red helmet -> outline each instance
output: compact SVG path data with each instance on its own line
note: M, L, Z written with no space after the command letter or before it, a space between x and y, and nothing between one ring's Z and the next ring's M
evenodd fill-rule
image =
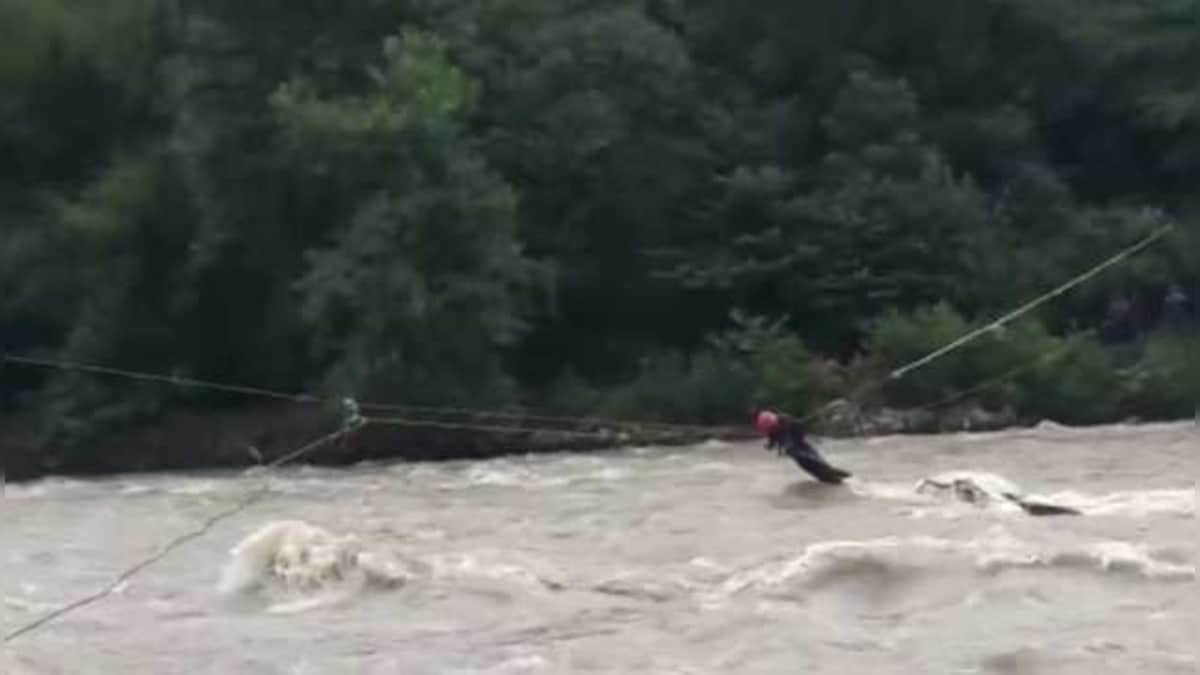
M780 425L780 421L779 417L776 413L769 411L762 411L756 416L755 425L758 431L764 435L768 435Z

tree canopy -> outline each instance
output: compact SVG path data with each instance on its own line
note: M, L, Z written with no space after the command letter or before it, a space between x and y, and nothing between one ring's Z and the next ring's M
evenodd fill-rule
M1113 297L1132 297L1143 328L1154 324L1170 283L1200 296L1200 79L1200 2L1193 0L802 1L737 3L702 0L391 0L246 3L180 0L0 0L0 85L0 219L0 328L3 350L277 388L363 395L419 404L551 405L566 382L600 389L623 386L665 355L710 356L753 316L776 320L774 338L842 364L878 348L878 322L943 305L969 324L1028 299L1171 220L1179 224L1170 241L1039 313L1036 319L1055 335L1100 326ZM108 382L75 374L5 368L0 394L6 404L44 412L55 428L151 413L167 405L228 405L238 399ZM668 366L660 375L696 383Z

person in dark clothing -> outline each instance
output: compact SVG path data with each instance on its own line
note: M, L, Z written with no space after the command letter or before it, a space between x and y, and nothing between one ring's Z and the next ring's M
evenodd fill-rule
M1169 288L1163 302L1165 324L1171 329L1182 332L1190 328L1192 321L1192 313L1191 302L1179 284L1172 284Z
M781 455L786 454L801 468L821 482L832 484L840 484L852 474L829 464L809 442L799 422L785 415L771 411L760 411L756 417L755 424L759 432L767 438L767 450L774 449Z
M1109 346L1130 344L1137 336L1137 330L1134 319L1132 303L1124 295L1110 300L1107 315L1101 329L1101 340Z

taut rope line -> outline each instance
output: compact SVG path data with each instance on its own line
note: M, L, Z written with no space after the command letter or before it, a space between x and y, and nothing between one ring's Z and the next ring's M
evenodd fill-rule
M878 380L866 383L845 397L839 397L802 418L802 422L806 423L822 415L842 401L853 400L870 390L881 387L891 381L900 379L912 372L946 355L1024 315L1048 301L1059 296L1110 267L1139 252L1168 234L1174 228L1174 224L1166 224L1140 240L1055 288L1016 308L987 324L966 334L942 347L891 371L888 375Z

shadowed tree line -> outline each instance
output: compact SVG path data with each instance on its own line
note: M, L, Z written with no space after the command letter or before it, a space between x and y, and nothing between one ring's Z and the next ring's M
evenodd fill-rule
M974 397L981 406L1073 422L1188 415L1200 398L1195 326L1200 283L1200 38L1200 2L1089 0L715 2L711 0L267 0L0 0L0 24L14 28L0 48L0 338L6 351L268 387L428 405L504 407L701 422L740 421L749 405L768 401L800 412L915 357L1059 283L1170 221L1179 225L1169 239L1012 327L874 395L873 405L919 406L1052 353L1063 354ZM49 448L65 448L169 410L247 407L244 397L10 366L0 369L1 401L35 422Z

